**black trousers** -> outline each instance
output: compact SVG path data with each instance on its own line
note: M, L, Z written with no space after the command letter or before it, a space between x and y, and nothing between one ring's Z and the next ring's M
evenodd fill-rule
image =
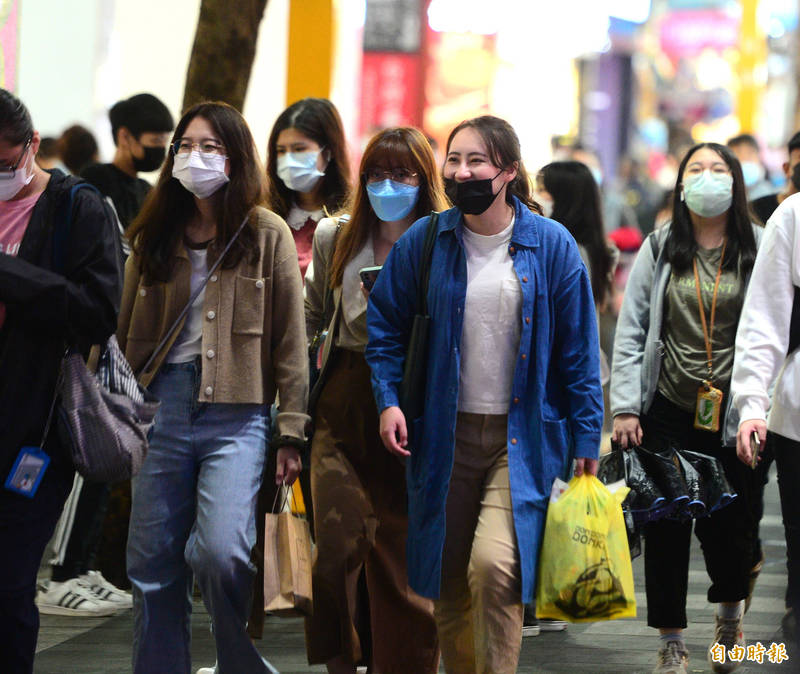
M693 426L694 415L681 409L657 393L651 408L641 419L644 447L656 450L669 440L679 447L716 457L721 461L728 481L738 495L734 501L707 517L694 520L694 531L701 544L708 574L712 582L707 595L710 603L739 601L747 597L749 574L752 564L754 544L751 501L754 485L753 471L737 459L735 448L721 447L721 434L696 430ZM687 626L686 605L692 521L676 521L665 519L649 523L644 528L645 550L645 567L648 625L657 628L683 628Z
M771 433L778 473L778 483L787 549L787 561L788 581L786 595L786 607L794 609L795 614L800 614L800 488L800 443L777 434Z
M0 487L0 591L0 669L6 674L30 674L33 670L33 663L39 627L39 614L35 604L37 573L44 550L54 530L73 481L73 468L53 455L52 448L48 448L52 460L33 499L21 496ZM7 475L2 475L3 483Z

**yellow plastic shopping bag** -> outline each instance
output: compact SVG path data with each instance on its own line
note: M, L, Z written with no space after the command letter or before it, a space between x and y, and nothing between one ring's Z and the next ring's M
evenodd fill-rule
M540 558L536 597L536 613L539 618L559 619L574 622L589 622L636 616L632 567L621 503L627 493L627 487L612 494L595 476L585 474L571 480L566 490L556 501L549 504Z

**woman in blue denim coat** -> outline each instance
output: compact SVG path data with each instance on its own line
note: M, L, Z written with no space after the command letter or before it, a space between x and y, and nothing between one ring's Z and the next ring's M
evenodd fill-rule
M413 320L423 245L429 218L421 219L395 244L372 291L367 315L369 338L366 356L372 370L373 390L381 416L381 436L388 450L407 459L407 483L409 504L408 571L411 588L433 600L444 662L448 672L516 672L521 640L523 604L533 599L537 560L552 480L568 476L574 458L576 473L595 472L603 416L598 343L591 286L573 237L560 225L537 214L515 131L503 120L488 115L462 122L449 136L444 171L446 190L456 207L441 213L437 221L427 298L431 319L424 414L407 422L398 405L398 391Z

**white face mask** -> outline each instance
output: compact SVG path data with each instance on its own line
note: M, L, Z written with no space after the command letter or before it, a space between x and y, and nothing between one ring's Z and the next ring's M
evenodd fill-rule
M192 151L188 153L175 155L172 173L173 177L179 180L183 187L201 199L207 198L213 194L225 184L230 181L224 170L227 157L223 155Z
M703 217L715 217L725 212L730 208L732 201L732 191L733 179L730 174L714 173L709 170L705 170L700 174L684 176L682 193L688 208L695 213Z
M13 177L6 179L0 178L0 201L8 201L12 199L27 185L32 181L34 174L22 161L14 172ZM24 151L27 155L29 151L29 147ZM30 159L25 163L30 164Z
M317 161L320 151L309 151L296 153L288 152L278 157L276 163L278 176L290 190L306 193L312 191L325 173L317 169Z

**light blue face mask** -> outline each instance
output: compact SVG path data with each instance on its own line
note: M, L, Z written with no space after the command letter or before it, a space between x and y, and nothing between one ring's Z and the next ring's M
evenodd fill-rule
M693 212L703 217L715 217L725 212L730 208L732 201L732 191L733 179L730 174L714 173L709 170L705 170L701 174L685 176L683 180L683 194L687 207Z
M764 177L764 168L760 163L752 161L742 161L741 165L745 186L749 188L761 181Z
M379 220L386 222L391 222L401 220L407 216L415 206L419 197L419 186L414 186L388 179L379 182L367 184L367 192L370 203Z

